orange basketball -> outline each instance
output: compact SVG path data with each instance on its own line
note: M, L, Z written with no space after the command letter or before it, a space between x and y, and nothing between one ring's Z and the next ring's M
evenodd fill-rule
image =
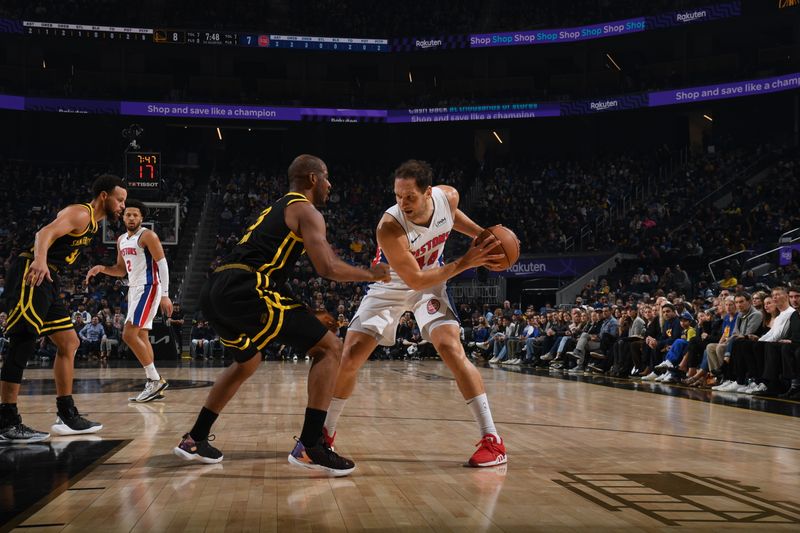
M513 231L501 225L496 225L485 229L477 238L476 244L482 242L489 234L493 234L501 244L492 252L495 254L504 254L505 258L495 267L489 269L495 271L500 271L508 269L518 261L520 254L520 244L519 240Z

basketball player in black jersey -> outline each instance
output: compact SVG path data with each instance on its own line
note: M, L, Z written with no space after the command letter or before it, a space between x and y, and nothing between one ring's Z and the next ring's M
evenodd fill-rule
M63 302L58 300L59 286L58 275L75 263L83 248L90 246L98 231L98 223L107 216L118 218L124 210L127 192L121 180L117 176L104 175L97 178L92 185L93 200L89 203L69 205L58 213L55 220L40 229L36 234L34 243L14 260L8 275L8 300L11 307L7 324L9 347L0 376L0 442L23 443L40 441L49 437L48 433L34 430L23 424L17 409L17 400L23 373L29 357L33 355L36 338L45 334L57 346L57 354L54 364L58 416L51 430L62 435L93 433L102 429L102 425L88 420L80 415L72 400L73 368L75 353L80 344L68 311Z
M308 401L301 436L287 460L297 466L321 471L334 476L348 475L355 468L354 462L337 455L324 441L322 430L338 371L343 344L302 304L295 299L286 280L302 253L307 253L318 274L334 281L390 281L388 265L379 264L369 270L354 267L339 259L326 239L326 227L323 215L316 209L326 203L331 189L326 164L320 159L310 155L300 155L292 162L288 170L290 192L262 212L204 286L200 298L202 312L219 335L223 344L234 353L234 362L217 379L193 427L174 450L175 454L187 460L215 463L222 461L223 454L208 443L211 426L244 381L256 371L261 362L260 352L270 342L279 341L311 356L313 360L308 379Z

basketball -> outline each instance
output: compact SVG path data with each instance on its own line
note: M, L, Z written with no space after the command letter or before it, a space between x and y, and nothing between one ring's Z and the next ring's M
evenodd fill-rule
M520 252L520 244L519 240L513 231L501 225L496 225L485 229L477 238L475 245L479 244L490 234L494 235L501 244L493 252L497 254L501 253L505 255L505 259L501 261L496 267L492 268L486 267L491 270L496 271L506 270L516 263L519 258Z

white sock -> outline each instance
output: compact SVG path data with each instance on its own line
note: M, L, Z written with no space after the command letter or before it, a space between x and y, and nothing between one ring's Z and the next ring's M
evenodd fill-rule
M348 398L339 398L333 397L329 406L324 426L327 431L329 436L333 436L335 432L337 423L339 418L342 413Z
M498 442L502 442L498 434L494 424L487 397L485 393L471 399L466 402L472 412L475 419L478 424L481 438L486 435L490 434L498 438Z
M145 371L147 379L152 380L159 380L160 376L156 368L154 363L144 366Z

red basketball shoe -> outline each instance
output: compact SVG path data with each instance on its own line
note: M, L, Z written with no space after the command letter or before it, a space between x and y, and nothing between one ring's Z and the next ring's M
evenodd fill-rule
M476 467L487 467L505 464L507 461L506 450L502 439L494 435L487 434L475 445L479 447L469 460L469 466Z

